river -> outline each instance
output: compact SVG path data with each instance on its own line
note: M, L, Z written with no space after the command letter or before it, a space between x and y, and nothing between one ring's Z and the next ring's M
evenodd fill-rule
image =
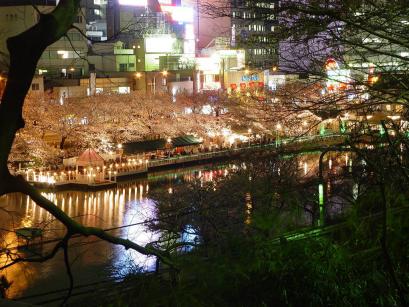
M156 204L149 196L151 191L158 190L172 194L174 185L182 185L198 177L203 181L212 181L215 177L226 176L229 172L234 171L235 165L207 165L150 174L148 178L138 179L122 183L116 188L102 191L90 192L68 191L43 194L71 217L84 225L100 227L115 235L129 239L143 245L158 238L159 234L148 230L144 222L156 218ZM138 270L149 271L154 269L156 258L143 256L137 252L103 242L93 237L87 238L75 238L70 241L69 257L76 286L111 280L119 280L127 274ZM44 253L50 250L55 243L53 239L64 236L64 227L46 211L21 194L10 194L0 198L0 212L1 244L3 251L0 256L0 261L2 265L10 261L10 255L4 252L6 247L13 253L20 252L14 246L25 244L17 239L15 232L11 230L23 227L39 227L44 229L42 244L38 244L38 252ZM63 260L63 255L60 251L54 258L43 263L19 263L1 272L13 283L8 292L10 298L25 298L24 301L46 303L49 297L40 294L56 291L56 296L62 297L65 293L57 291L68 287L68 281ZM309 172L313 177L317 172L317 154L305 156L297 161L300 173L306 176ZM49 305L57 304L54 300ZM189 236L189 240L195 239Z

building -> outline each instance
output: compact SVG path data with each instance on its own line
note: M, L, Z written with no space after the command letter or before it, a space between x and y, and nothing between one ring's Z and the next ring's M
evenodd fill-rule
M43 54L38 63L37 70L37 74L43 75L47 78L73 78L87 74L87 66L82 57L86 55L88 50L87 41L77 30L69 30L67 35L48 47ZM40 12L46 13L52 11L56 4L55 0L14 0L12 1L4 1L0 2L0 26L3 36L0 42L0 70L7 71L9 59L8 52L6 45L6 39L19 33L32 26L37 22L39 15L33 6L34 3ZM84 10L81 10L78 15L75 24L81 31L85 32L86 28Z
M275 36L275 32L278 24L276 11L279 4L279 0L259 1L231 0L232 9L231 28L231 46L237 48L244 49L246 53L246 63L250 68L269 69L278 65L278 41Z
M226 45L226 39L220 38L216 38L213 42L213 46L209 46L201 51L201 55L196 58L196 69L199 74L198 83L198 89L203 90L215 90L222 89L227 90L230 86L231 76L239 72L239 74L245 74L245 51L242 49L231 49L227 43Z
M107 8L108 0L83 0L85 5L87 21L86 26L86 33L87 37L94 41L104 41L108 39L107 35Z

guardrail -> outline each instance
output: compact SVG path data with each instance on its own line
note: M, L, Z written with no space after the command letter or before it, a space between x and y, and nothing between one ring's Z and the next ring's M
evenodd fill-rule
M334 143L338 143L346 138L346 135L332 134L330 135L307 136L301 137L285 138L276 143L262 144L255 144L244 147L233 148L190 155L165 158L161 159L148 161L148 168L155 168L170 165L172 165L211 159L216 158L234 156L249 151L267 149L281 150L284 146L291 150L302 149L306 143L314 141L313 146L331 145Z
M72 183L93 185L101 183L111 182L115 182L118 177L129 176L145 173L150 169L155 168L192 162L204 161L219 158L227 158L237 156L245 152L266 150L279 152L297 150L306 150L315 148L326 145L331 145L339 143L347 138L347 135L335 134L319 135L283 138L273 143L263 144L254 144L242 147L237 147L183 156L172 157L154 160L149 160L142 165L130 165L120 166L112 169L104 167L101 171L84 174L74 171L49 172L45 171L25 170L18 171L17 173L23 175L29 182L36 183L47 183L53 185L62 185Z

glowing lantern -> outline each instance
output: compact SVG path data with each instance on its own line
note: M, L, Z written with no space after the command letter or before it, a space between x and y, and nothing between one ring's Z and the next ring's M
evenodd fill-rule
M325 63L325 69L328 70L335 70L339 68L339 66L335 59L331 58L329 58Z

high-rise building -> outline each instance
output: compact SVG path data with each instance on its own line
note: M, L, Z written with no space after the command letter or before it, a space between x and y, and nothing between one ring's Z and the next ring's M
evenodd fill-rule
M136 71L149 71L163 69L176 70L187 63L193 61L195 54L194 17L194 12L192 7L180 5L180 1L176 0L109 0L108 5L108 37L114 37L124 43L123 48L133 49L136 57Z
M86 33L87 37L94 41L103 41L107 39L107 15L106 17L108 0L83 0L82 4L83 4L85 10L87 23L86 28L87 32Z
M37 74L43 75L55 78L56 77L70 78L82 76L87 73L88 66L86 62L83 58L87 53L88 49L87 41L76 29L71 29L66 33L68 34L49 46L44 52L38 62L37 69ZM7 38L22 32L37 23L39 15L36 9L44 13L49 13L54 9L58 1L54 0L16 0L11 1L4 1L0 2L0 27L2 36L0 40L0 70L7 71L9 58L6 43ZM86 19L83 7L78 13L74 25L84 33L86 29Z
M250 1L244 0L231 0L232 7L231 28L231 42L232 46L246 50L246 62L249 67L264 69L272 68L278 65L278 41L275 36L275 32L278 25L277 16L276 12L279 4L279 0Z

